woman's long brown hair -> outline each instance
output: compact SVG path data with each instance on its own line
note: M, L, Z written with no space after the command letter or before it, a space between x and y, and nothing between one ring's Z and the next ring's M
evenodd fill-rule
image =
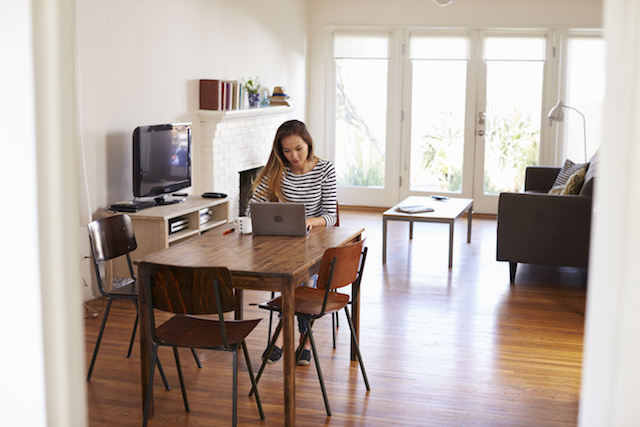
M295 135L300 137L304 140L308 147L308 153L307 160L315 159L313 148L313 140L306 126L303 122L296 120L290 120L282 124L278 129L275 136L272 149L267 163L263 169L259 174L253 186L253 192L256 192L260 183L266 176L267 188L260 191L257 196L266 197L267 200L273 202L283 200L281 187L285 166L291 166L285 157L282 148L282 140L289 136Z

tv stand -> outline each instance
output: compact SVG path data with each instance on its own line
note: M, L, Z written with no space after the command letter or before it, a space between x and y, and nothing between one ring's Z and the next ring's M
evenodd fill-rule
M207 231L225 224L229 223L229 198L217 199L204 198L198 195L191 195L181 203L177 202L151 207L135 212L127 212L132 221L138 247L131 254L131 258L134 263L134 268L137 272L137 261L147 255L183 241L197 236ZM118 277L123 277L127 263L116 263L113 267L113 276ZM111 279L107 277L106 283L111 283ZM106 217L115 213L105 213Z

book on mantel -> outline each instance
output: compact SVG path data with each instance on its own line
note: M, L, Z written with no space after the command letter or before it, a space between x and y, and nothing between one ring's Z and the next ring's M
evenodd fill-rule
M237 81L212 79L214 80L199 80L200 100L200 109L205 110L230 110L241 109L243 106L243 98L242 85Z

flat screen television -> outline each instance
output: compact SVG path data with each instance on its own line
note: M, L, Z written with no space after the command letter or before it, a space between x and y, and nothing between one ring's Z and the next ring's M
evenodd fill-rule
M140 126L133 131L133 191L135 197L154 197L157 202L161 202L166 194L172 193L192 185L191 168L191 123L168 124Z

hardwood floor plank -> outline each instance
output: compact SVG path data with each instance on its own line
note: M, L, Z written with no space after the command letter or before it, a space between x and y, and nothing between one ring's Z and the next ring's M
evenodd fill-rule
M364 226L369 250L362 288L361 315L361 349L372 389L367 394L357 362L349 361L349 331L344 315L340 320L335 351L331 344L330 317L317 321L314 330L333 414L327 418L314 366L302 367L296 371L297 422L299 426L333 425L374 426L576 426L579 397L586 294L586 272L582 269L519 265L516 286L509 284L508 264L495 261L496 222L490 217L474 217L471 245L466 243L466 218L459 219L455 226L453 268L447 269L448 227L442 224L415 224L413 241L408 239L408 223L389 222L387 264L381 264L381 212L341 207L341 226ZM113 306L91 382L87 383L90 426L138 426L142 421L139 373L139 346L137 342L131 358L125 358L135 312L132 304L117 301ZM231 354L198 351L204 367L199 370L188 351L180 352L192 412L185 414L172 352L161 348L160 357L173 389L166 392L157 374L154 386L156 415L150 421L149 426L215 426L231 424ZM266 420L260 421L254 399L248 397L250 385L243 357L239 363L238 425L283 426L282 363L268 366L259 384ZM255 372L258 368L267 340L268 314L252 305L245 306L245 317L264 319L247 341ZM87 367L103 313L98 318L85 320ZM245 304L267 300L269 292L245 292ZM88 304L97 310L104 306L98 299Z

